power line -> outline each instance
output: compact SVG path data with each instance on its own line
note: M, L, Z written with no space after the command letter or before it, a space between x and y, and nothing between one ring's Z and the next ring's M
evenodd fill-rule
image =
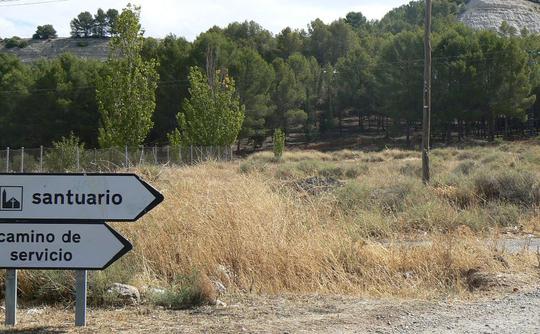
M4 4L0 4L0 8L1 7L9 7L26 6L30 5L47 4L51 3L66 2L70 0L45 0L43 1L38 1L22 3ZM17 2L21 0L0 0L0 3Z

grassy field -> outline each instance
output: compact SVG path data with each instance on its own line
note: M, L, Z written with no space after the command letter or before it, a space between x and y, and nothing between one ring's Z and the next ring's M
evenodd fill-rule
M471 282L471 274L479 271L494 274L519 275L524 281L538 279L538 261L534 252L507 253L496 247L496 241L509 235L540 234L540 141L530 141L460 149L454 148L437 149L432 152L433 182L427 187L420 182L421 165L420 154L414 151L386 150L378 152L342 151L331 153L310 151L288 152L277 162L271 153L259 153L242 160L229 163L211 162L192 167L159 169L151 168L136 171L164 193L166 200L160 207L136 224L112 224L134 243L134 252L106 271L92 273L90 280L90 302L96 305L111 304L103 292L111 282L130 283L140 288L147 302L174 308L180 308L217 298L216 281L233 293L277 294L283 293L318 294L346 294L376 297L431 298L445 296L470 296L475 287ZM63 301L71 299L73 278L70 273L28 271L21 274L20 287L22 300ZM156 294L152 288L163 288L165 293Z

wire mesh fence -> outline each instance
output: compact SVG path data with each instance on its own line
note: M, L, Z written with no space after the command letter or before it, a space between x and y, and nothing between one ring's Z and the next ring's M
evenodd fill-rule
M114 172L142 166L173 166L190 165L212 160L217 161L229 161L233 159L233 152L232 147L202 147L198 146L176 147L169 146L161 147L132 147L101 149L83 149L79 147L61 148L50 148L24 149L26 148L0 150L0 172L11 173L30 173L43 172L47 173L62 172L95 172L99 173Z

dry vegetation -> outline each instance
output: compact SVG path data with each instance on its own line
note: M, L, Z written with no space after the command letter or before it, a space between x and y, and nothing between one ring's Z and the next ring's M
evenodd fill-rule
M505 254L485 241L500 238L501 232L540 233L540 146L537 141L462 149L449 148L433 150L434 182L427 188L421 184L419 153L410 151L388 150L372 153L342 151L333 153L309 152L289 152L277 163L269 153L260 153L236 163L208 163L187 168L146 169L138 171L164 193L166 200L160 207L141 221L133 225L119 224L114 225L134 243L134 252L106 271L91 276L91 299L94 304L109 303L102 293L110 282L121 282L135 285L145 291L152 287L163 287L168 291L158 296L146 293L148 300L168 307L179 308L216 298L212 282L220 281L229 291L256 293L321 293L430 298L446 295L468 295L471 290L470 276L473 272L534 274L535 256L527 253ZM72 280L68 272L23 272L20 288L25 299L52 300L70 297Z

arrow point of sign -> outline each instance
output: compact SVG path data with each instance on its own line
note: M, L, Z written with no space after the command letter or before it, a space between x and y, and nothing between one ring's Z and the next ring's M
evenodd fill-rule
M104 265L105 266L101 269L103 270L107 268L122 257L133 249L133 247L131 243L120 234L112 228L107 224L104 223L103 225L122 243L123 247L108 263Z
M149 184L143 180L137 175L133 174L142 185L154 196L154 200L141 212L139 214L134 220L135 221L139 219L157 206L164 201L164 196L157 190Z

